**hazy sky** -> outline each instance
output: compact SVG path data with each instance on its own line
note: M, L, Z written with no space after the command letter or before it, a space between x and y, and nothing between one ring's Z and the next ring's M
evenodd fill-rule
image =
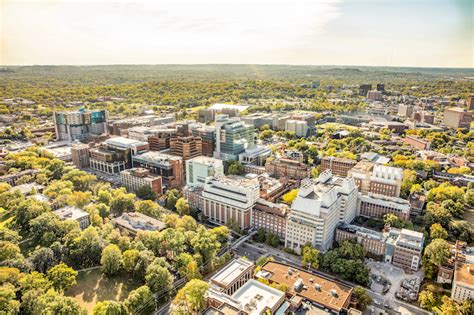
M134 64L211 63L292 64L339 65L431 66L436 67L474 67L474 1L468 0L223 0L0 0L0 65L56 64Z

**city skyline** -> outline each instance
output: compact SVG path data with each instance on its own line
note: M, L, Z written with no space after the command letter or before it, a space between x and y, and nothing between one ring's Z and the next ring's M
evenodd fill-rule
M276 1L208 1L197 3L178 1L120 0L109 3L100 0L67 2L61 0L51 1L18 0L1 2L0 7L1 22L0 65L51 65L138 64L273 64L435 67L451 67L470 68L474 65L472 6L471 1L423 0L404 2L390 0L382 1L361 0L351 1L300 1L296 4L286 0Z

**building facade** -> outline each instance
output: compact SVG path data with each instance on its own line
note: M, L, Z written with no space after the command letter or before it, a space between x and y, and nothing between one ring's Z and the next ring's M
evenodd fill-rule
M372 193L379 194L391 197L399 197L400 193L403 174L401 168L398 168L380 165L365 161L360 161L348 172L348 176L353 177L360 192L364 194Z
M88 145L84 144L77 144L72 146L71 150L71 154L73 163L73 165L80 169L89 167L90 165L90 150Z
M409 201L401 198L392 197L388 197L383 195L370 193L367 195L359 194L358 199L358 215L370 218L374 218L383 219L385 215L390 213L395 215L399 218L405 220L410 220L410 215L411 207Z
M248 178L236 176L232 177L216 176L218 177L209 177L206 179L202 193L203 205L203 213L209 221L216 224L225 225L230 221L236 224L242 229L246 229L252 227L252 217L251 213L254 205L259 197L259 184L257 178Z
M56 136L56 140L66 140L70 141L81 140L85 140L93 136L98 136L108 132L107 128L108 116L107 110L77 110L79 111L59 112L53 113Z
M255 229L262 229L268 233L272 233L276 235L282 240L284 240L286 235L286 231L287 217L290 211L287 205L270 202L260 198L258 199L253 208L252 217L253 225Z
M231 118L227 115L217 115L215 122L215 131L216 133L214 157L226 160L238 160L238 156L246 150L255 147L255 132L253 127L246 124L237 117Z
M203 187L207 177L220 176L224 175L224 168L222 160L210 157L203 156L199 156L186 161L186 185L190 187Z
M151 176L149 170L142 168L134 168L120 172L120 180L122 184L126 187L128 191L136 192L139 189L144 186L150 187L151 190L157 197L163 195L162 180L161 176Z
M285 158L279 158L277 159L268 159L265 164L265 169L267 173L272 174L275 178L287 177L293 179L300 180L309 177L310 171L309 167L304 163Z
M132 157L133 168L134 167L144 168L149 170L151 174L158 175L162 177L163 188L169 189L182 187L184 183L184 170L183 161L181 157L166 154L159 152L151 151L136 155Z
M334 175L343 177L347 177L348 173L348 171L354 167L357 163L357 161L351 159L328 156L326 156L322 158L320 167L321 171L327 170L331 170Z
M446 108L444 111L444 116L443 123L449 128L456 129L461 128L465 128L469 129L472 121L473 112L469 112L461 108L454 107L450 108Z
M291 211L288 217L286 231L285 246L294 250L299 253L305 244L310 243L314 247L324 252L332 247L336 227L339 222L349 223L356 217L357 203L357 189L352 178L341 178L333 175L330 171L326 170L316 179L307 179L302 182L298 195L291 206Z

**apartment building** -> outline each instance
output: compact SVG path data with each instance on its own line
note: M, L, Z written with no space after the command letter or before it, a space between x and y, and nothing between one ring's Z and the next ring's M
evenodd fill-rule
M90 149L88 145L84 144L76 144L71 147L71 155L72 157L73 165L80 169L89 167L90 165Z
M183 186L184 182L184 169L182 157L175 156L154 151L151 151L136 155L135 154L132 158L133 167L138 167L148 169L151 174L158 175L162 177L163 188L165 189L178 188Z
M398 168L380 165L365 161L360 161L348 172L348 176L353 177L360 192L364 194L373 193L393 197L399 197L403 174L402 169Z
M385 215L390 213L395 215L399 218L405 220L409 220L410 216L411 207L410 202L404 199L395 197L389 197L379 194L374 194L370 193L366 195L362 194L358 194L358 215L371 218L375 218L382 219Z
M207 217L210 222L223 225L230 221L236 223L240 228L245 229L249 228L253 226L251 213L254 205L259 197L259 183L257 177L223 176L216 176L206 178L202 193L203 205L203 214Z
M286 235L286 231L287 217L290 210L287 205L267 201L261 198L256 201L252 213L252 220L254 229L263 229L268 233L272 233L276 235L281 239L284 240Z
M290 159L286 158L279 158L275 159L267 159L265 165L265 169L267 173L272 174L275 178L287 177L293 179L300 180L309 177L310 173L309 167L304 163Z
M147 142L140 141L122 137L115 137L107 140L97 148L90 149L90 167L101 172L112 174L117 174L124 170L132 167L132 156L148 151L149 147Z
M334 175L343 177L347 177L348 173L348 171L354 167L357 163L357 161L351 159L328 156L326 156L322 158L320 167L321 171L327 170L331 170Z
M444 109L444 116L443 123L449 128L456 129L461 128L465 128L469 129L472 121L473 112L469 112L462 108L453 107Z
M219 291L229 295L231 295L234 293L248 281L253 278L253 273L255 266L253 262L239 258L238 259L234 259L222 269L215 274L211 277L210 282L211 286Z
M349 223L356 217L357 199L357 190L353 178L343 178L332 175L331 171L326 170L316 179L307 179L302 182L298 195L291 206L291 211L288 217L286 231L285 243L287 247L292 249L299 253L301 249L306 243L310 243L321 251L324 252L332 247L336 227L339 222Z
M455 300L459 302L474 299L474 263L462 262L456 262L454 274L452 290L451 297Z
M126 187L128 191L136 192L139 189L144 186L150 187L151 191L155 193L156 196L161 196L163 193L162 180L161 176L151 175L149 170L142 168L131 168L133 169L125 170L120 172L120 180L122 185Z
M186 185L190 187L203 187L207 177L220 176L224 176L224 170L223 161L219 159L214 158L205 156L199 156L186 161Z
M255 134L253 126L247 125L237 117L230 118L228 115L221 115L216 115L215 126L215 131L216 133L214 157L226 160L238 160L238 156L246 150L255 146Z
M56 140L66 140L70 141L81 140L85 140L93 136L98 136L108 132L107 128L108 116L107 110L88 110L82 109L77 111L70 111L54 112L53 117L55 128Z

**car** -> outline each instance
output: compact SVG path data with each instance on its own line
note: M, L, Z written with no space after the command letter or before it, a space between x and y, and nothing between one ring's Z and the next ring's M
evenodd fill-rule
M374 298L373 303L376 305L381 305L381 302L375 299Z
M384 304L384 308L389 309L391 309L390 305L386 304Z

